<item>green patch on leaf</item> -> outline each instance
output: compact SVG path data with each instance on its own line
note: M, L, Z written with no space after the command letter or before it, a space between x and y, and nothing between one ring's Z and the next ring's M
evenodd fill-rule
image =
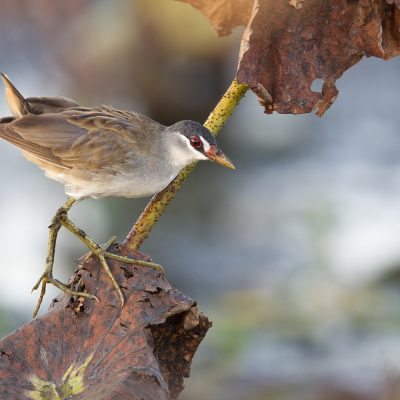
M34 375L30 377L30 381L34 388L33 390L30 390L25 393L27 397L33 400L63 400L80 393L84 391L84 384L83 380L85 371L93 356L93 352L78 368L75 364L71 364L71 365L64 374L60 381L56 383L43 380Z

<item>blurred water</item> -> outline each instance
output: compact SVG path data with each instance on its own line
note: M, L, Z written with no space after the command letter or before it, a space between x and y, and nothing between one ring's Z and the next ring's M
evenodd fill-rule
M234 173L207 162L200 164L162 218L142 250L165 266L169 280L178 288L195 298L215 323L199 351L183 399L309 399L382 398L399 372L400 333L399 293L396 278L400 263L400 196L399 60L383 61L368 58L355 66L337 82L341 94L322 120L314 116L264 115L252 93L247 94L218 140L238 168ZM196 34L194 50L190 50L190 34L179 43L179 34L163 51L153 24L163 25L147 3L110 2L88 2L76 15L63 21L64 34L45 35L31 14L18 13L19 22L2 17L0 51L7 56L0 62L0 70L7 71L24 95L64 94L90 104L106 103L149 112L162 122L182 116L195 119L207 114L234 74L235 50L228 41L219 49L210 49L211 56L204 50L214 38L206 33ZM0 303L0 328L5 334L29 318L38 294L30 295L30 289L41 273L46 251L47 227L55 210L65 199L61 185L48 180L12 146L1 142L0 205L2 255ZM148 200L87 200L71 211L71 218L102 243L113 233L122 239ZM66 281L77 258L86 251L77 240L63 232L59 241L55 275ZM168 5L163 5L169 25L179 24L174 12L193 18L196 12L183 4L171 2L175 8L167 15ZM150 47L135 47L147 31L154 32ZM134 85L135 78L127 66L134 65L142 83ZM9 113L0 97L0 115ZM153 73L167 62L166 74ZM46 305L58 292L49 289ZM203 26L198 32L210 32L206 21ZM140 67L143 63L150 72L148 77ZM133 6L137 16L127 14ZM75 39L87 31L79 44Z

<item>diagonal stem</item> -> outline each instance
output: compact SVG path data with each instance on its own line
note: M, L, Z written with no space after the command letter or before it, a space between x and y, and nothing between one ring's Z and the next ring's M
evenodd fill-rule
M181 187L184 181L195 167L197 163L195 163L182 170L178 176L162 191L154 196L148 204L143 212L129 233L122 246L128 250L138 250L150 233L151 230L169 203L174 197L176 193ZM223 126L231 116L235 108L244 96L248 88L246 85L240 84L234 80L224 95L209 116L204 126L209 129L212 134L217 135Z

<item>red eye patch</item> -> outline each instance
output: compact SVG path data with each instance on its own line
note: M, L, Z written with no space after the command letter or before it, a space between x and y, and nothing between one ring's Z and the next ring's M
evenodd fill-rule
M191 145L195 148L198 148L202 146L202 142L200 138L196 136L191 136L189 140L190 140Z

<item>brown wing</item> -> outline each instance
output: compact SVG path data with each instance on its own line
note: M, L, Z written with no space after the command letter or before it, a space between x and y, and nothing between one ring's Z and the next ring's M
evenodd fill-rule
M0 76L5 86L6 99L12 113L15 118L25 115L34 114L57 113L72 107L81 107L78 103L73 100L66 97L57 96L49 97L32 97L25 99L10 80L4 73L0 73Z
M145 150L147 140L140 140L146 126L147 132L160 126L160 125L148 118L137 114L120 111L105 107L91 109L87 108L74 108L58 113L53 113L38 115L25 115L11 122L5 123L0 123L0 137L20 148L33 163L37 159L61 168L72 168L85 169L94 172L103 168L114 169L119 165L124 163L129 153L129 159L133 168L135 163L141 164L142 157L136 157L132 153L132 149L139 153Z
M56 155L52 152L52 147L62 140L69 140L73 135L75 136L80 134L79 130L72 129L73 127L63 123L63 119L51 114L44 116L27 115L8 123L2 123L0 126L0 137L21 149L27 156L31 155L43 161L56 166L64 168L70 168ZM43 141L45 134L48 138L47 142ZM55 133L57 126L59 130Z
M26 101L29 105L32 114L57 113L73 107L81 107L78 103L73 100L66 97L58 96L54 96L52 97L31 97L26 99Z

